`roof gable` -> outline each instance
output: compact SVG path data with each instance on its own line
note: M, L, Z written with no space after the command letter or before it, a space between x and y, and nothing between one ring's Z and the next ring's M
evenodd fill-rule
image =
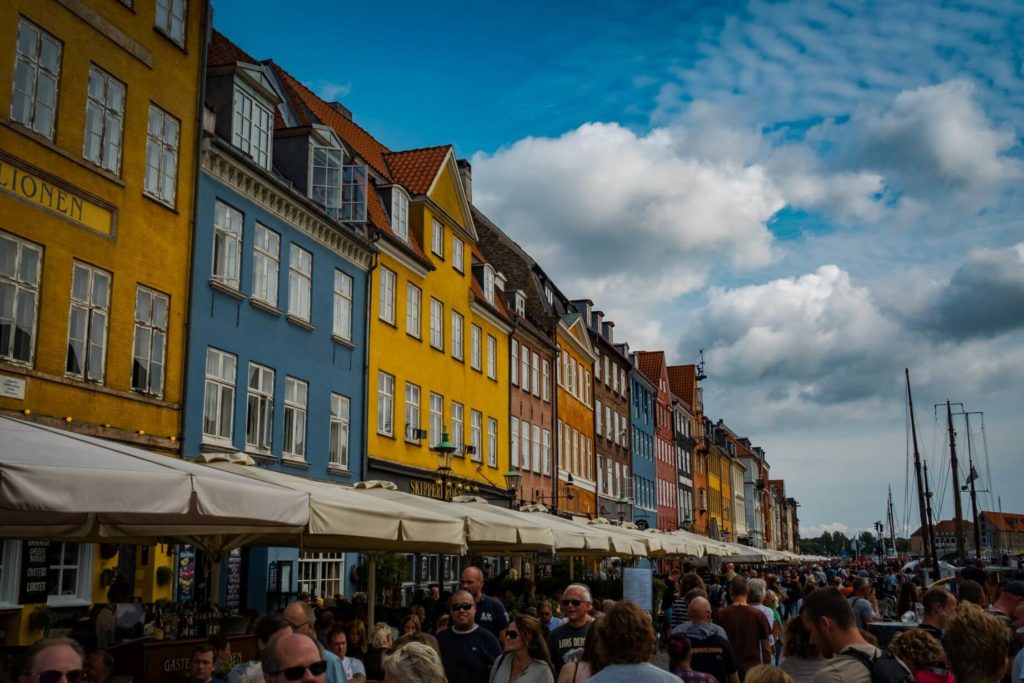
M660 381L666 377L666 364L664 351L637 351L638 365L641 372L658 387L660 387Z
M560 324L563 329L564 334L568 335L575 342L592 358L596 358L596 354L590 339L588 330L581 317L578 313L571 313L562 317Z
M426 196L446 213L477 242L477 238L471 211L459 173L452 145L442 146L386 153L385 159L395 181L403 186L412 196Z

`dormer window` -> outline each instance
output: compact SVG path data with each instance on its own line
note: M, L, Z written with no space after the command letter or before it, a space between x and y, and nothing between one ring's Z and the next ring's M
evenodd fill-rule
M313 145L311 172L311 198L323 207L327 213L336 219L340 218L342 191L342 177L343 155L340 149Z
M526 297L523 291L517 290L515 293L515 297L514 304L517 315L521 316L525 316Z
M392 189L392 211L391 216L392 228L396 235L405 241L409 241L408 224L408 217L409 197L397 186Z
M483 275L483 287L485 299L489 304L494 305L494 272L491 266L485 264Z
M544 288L544 293L548 303L551 306L553 306L553 290L547 284Z
M364 165L344 165L342 169L342 197L341 210L339 219L344 222L357 223L364 223L367 219L368 175L368 167Z
M232 144L255 161L263 168L270 169L273 116L271 110L257 100L252 94L236 83L234 91L233 112Z

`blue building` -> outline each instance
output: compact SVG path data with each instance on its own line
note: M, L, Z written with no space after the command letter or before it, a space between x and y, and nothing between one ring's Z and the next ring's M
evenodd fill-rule
M353 483L361 478L365 445L365 371L367 359L367 294L374 250L365 233L365 168L326 127L286 124L295 120L273 69L250 58L215 31L210 50L193 250L183 452L186 457L243 451L261 467L314 479ZM335 553L302 556L292 548L254 548L243 550L242 571L249 594L241 597L240 606L266 610L301 590L321 595L345 592L349 566L358 558Z
M656 489L654 400L658 389L638 370L636 355L629 352L628 345L622 344L616 346L624 356L629 357L633 365L629 373L630 391L630 415L632 430L631 456L632 462L634 499L633 514L634 522L643 528L657 528L657 506Z

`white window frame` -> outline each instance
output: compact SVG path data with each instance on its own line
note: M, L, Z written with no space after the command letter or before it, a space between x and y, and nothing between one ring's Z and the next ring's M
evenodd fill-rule
M520 422L517 417L513 416L510 419L510 466L514 468L518 468L520 463L519 456L519 428Z
M410 382L405 382L404 433L405 440L410 443L419 444L421 440L413 436L413 430L420 430L421 396L421 388L417 385Z
M289 292L288 315L305 322L311 321L313 268L313 253L292 242L289 251Z
M442 223L435 218L432 222L431 247L432 253L444 259L444 227Z
M156 0L155 28L165 35L181 48L185 46L185 31L187 12L186 0Z
M470 455L473 462L483 462L483 440L482 436L483 422L483 416L480 411L471 409L470 413L471 421L470 443L474 446L474 453Z
M112 273L78 261L74 261L72 277L70 312L68 322L68 349L65 365L65 375L78 379L103 384L105 375L110 303L112 292ZM77 341L81 344L80 354L81 367L77 369L70 369L71 353L75 343L73 324L76 311L85 316L83 338ZM86 299L75 295L75 278L80 271L87 277L87 286ZM102 301L96 299L96 282L105 279L105 295ZM93 353L97 348L99 353L94 357Z
M241 254L244 232L244 213L217 198L215 202L213 229L211 273L211 279L235 290L240 290Z
M532 372L531 376L532 392L534 396L540 397L541 393L540 386L540 354L533 350L532 355Z
M309 184L310 198L324 208L325 212L336 220L341 220L344 156L343 151L335 147L311 145L310 154L310 173ZM335 180L333 184L329 181L333 178Z
M603 422L602 403L600 400L595 400L595 434L599 436L603 436L604 432L602 426Z
M465 244L461 239L453 235L452 240L452 258L453 268L460 273L465 273L465 266L464 262L465 258Z
M510 376L511 384L518 386L519 382L518 378L519 354L519 342L513 338L511 341L511 353Z
M178 158L178 147L180 140L180 122L170 114L154 104L150 102L147 130L147 142L144 187L144 194L173 208L175 207Z
M531 425L523 419L520 424L520 470L524 472L530 471L531 467Z
M422 318L421 314L422 302L422 290L411 282L407 282L406 303L406 333L417 339L421 339L421 334Z
M337 338L351 343L353 327L354 293L354 280L350 275L339 269L335 269L334 274L333 299L333 336Z
M380 370L378 374L377 407L377 433L389 437L394 436L394 402L395 376Z
M495 287L494 276L494 270L489 264L485 264L483 272L483 287L485 300L490 304L494 306L494 291Z
M62 564L56 565L58 569L58 578L57 582L58 590L62 582L62 572L73 567L76 572L74 593L65 594L49 595L47 599L47 607L68 607L88 605L91 601L92 589L92 567L93 545L86 543L62 543L61 554L62 559L67 545L77 545L76 565ZM53 569L53 564L48 568L48 572Z
M487 376L491 379L496 379L497 346L497 339L491 335L487 335Z
M431 297L430 321L431 333L430 345L434 348L444 353L444 306L442 302Z
M394 234L404 241L409 242L409 196L397 185L392 187L392 199L391 222Z
M464 405L458 402L452 400L451 407L452 430L451 441L456 447L455 454L459 456L464 456L464 450L465 437L464 428Z
M488 418L487 449L487 463L489 467L497 468L498 464L498 421L494 418Z
M265 453L269 453L272 449L273 431L274 394L275 370L251 361L248 366L247 381L246 420L245 440L246 448ZM255 431L251 430L254 424L254 403L255 405Z
M520 348L520 386L524 392L529 393L531 384L530 379L530 368L531 350L523 343Z
M11 266L10 271L0 269L0 305L7 296L10 296L9 308L0 307L0 328L9 330L6 341L0 348L0 359L10 363L29 367L33 366L37 334L39 294L44 252L41 246L7 233L0 231L0 257L6 251L13 251L13 258L8 260ZM28 340L19 346L27 351L27 357L15 356L20 331L22 339L26 330ZM34 254L34 266L29 264L28 252ZM5 310L11 310L10 318L5 314Z
M120 174L122 154L123 126L126 85L96 65L90 64L86 102L86 112L83 130L83 158L116 175Z
M330 420L329 425L329 466L348 471L349 467L351 424L351 401L349 397L331 392Z
M237 355L208 346L206 355L205 374L203 426L203 441L230 445L233 437L234 402L237 379ZM207 426L213 412L212 420L216 423L215 432L208 431ZM226 426L222 421L224 417L228 418ZM216 366L211 373L211 363Z
M551 398L550 391L550 362L547 358L542 361L542 392L541 396L543 401L550 402Z
M464 361L464 317L458 312L453 310L451 313L451 339L452 345L451 354L453 358L460 361Z
M168 328L169 296L138 284L136 294L136 307L134 323L133 356L131 379L131 387L132 391L161 398L163 391L166 365L165 360ZM136 385L136 366L142 367L145 372L145 381ZM158 309L158 303L162 304L162 315Z
M299 559L298 589L311 595L322 596L336 595L344 592L346 559L344 553L338 552L304 552Z
M541 436L541 429L540 425L534 424L532 427L532 454L533 452L532 465L533 471L538 474L541 470L542 449Z
M397 280L397 273L381 265L379 277L378 314L379 319L393 325L395 324L395 291Z
M257 221L254 227L253 258L252 289L251 297L275 308L278 306L280 261L280 245L281 239L279 234Z
M525 317L525 311L526 299L524 294L520 291L516 291L514 299L515 311L517 315L521 317Z
M429 437L430 447L434 448L441 442L444 429L444 400L443 396L432 392L429 397L430 422L429 427L430 432Z
M273 113L255 95L236 82L234 89L232 113L232 145L256 162L259 166L267 170L271 169L274 118Z
M551 454L552 442L551 431L546 429L543 432L542 473L544 476L550 476Z
M12 75L12 92L10 114L11 119L52 141L55 135L59 95L60 77L63 43L54 36L20 16L15 50L14 71ZM30 84L31 92L19 90L17 76L19 67L31 73ZM51 92L46 93L52 99L51 104L41 101L41 87L44 83L49 85ZM34 34L34 46L23 46L23 32ZM50 61L55 63L44 63L43 47L57 52ZM23 109L21 117L16 114L16 107L20 105ZM49 121L40 113L45 110L49 111ZM31 52L23 51L22 47L31 47ZM46 54L47 59L51 53Z
M471 353L470 364L471 368L477 371L482 371L482 329L475 324L471 324Z
M307 450L308 382L295 378L286 375L285 382L284 409L284 438L283 451L284 457L301 460L305 460Z

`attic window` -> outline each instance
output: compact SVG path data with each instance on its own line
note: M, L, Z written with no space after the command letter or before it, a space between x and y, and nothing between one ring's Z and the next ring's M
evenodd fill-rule
M553 290L547 285L545 285L544 293L546 298L549 305L553 305Z
M312 157L312 180L310 184L311 198L325 208L326 212L336 219L340 218L342 187L342 168L343 160L341 150L333 148L314 146Z
M342 169L342 188L340 220L344 222L357 223L365 222L367 218L368 170L367 165L344 165Z
M392 227L396 235L405 241L409 241L408 228L408 212L409 200L407 195L397 186L392 189L392 210L391 217Z
M493 268L489 265L485 265L483 273L483 287L485 299L489 304L494 305L494 273Z
M264 169L270 169L273 116L268 108L256 100L254 96L237 85L234 90L232 143L237 148L249 156Z
M521 316L525 316L525 311L526 299L525 294L521 291L516 291L515 296L515 308L517 315Z

